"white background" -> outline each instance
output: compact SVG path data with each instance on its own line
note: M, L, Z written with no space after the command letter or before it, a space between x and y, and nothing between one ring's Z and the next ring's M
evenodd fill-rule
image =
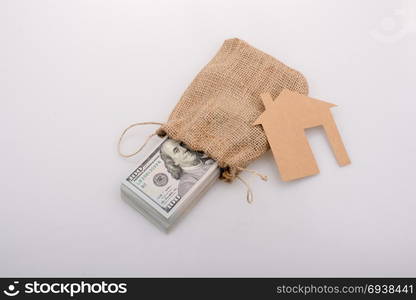
M415 135L416 101L416 3L402 1L258 1L154 1L2 1L0 5L0 168L0 276L416 276L416 200L415 193L416 145ZM310 86L310 96L339 104L333 112L353 164L342 168L337 166L322 130L308 130L308 136L322 174L289 183L281 181L270 152L248 167L270 176L267 183L247 173L242 174L254 191L255 203L248 205L245 200L245 188L238 180L232 184L217 182L183 221L168 235L161 232L119 198L119 182L135 168L138 158L122 159L117 155L116 145L119 134L130 123L142 121L165 121L185 89L197 73L214 55L226 38L239 37L305 74ZM149 126L132 131L124 145L126 151L136 148L156 127Z

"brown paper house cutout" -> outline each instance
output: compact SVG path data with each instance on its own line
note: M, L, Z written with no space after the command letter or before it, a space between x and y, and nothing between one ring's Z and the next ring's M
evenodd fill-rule
M261 124L265 132L283 181L288 181L320 173L320 172L305 133L305 129L323 125L324 129L334 154L340 166L344 166L351 163L331 113L330 108L336 105L308 97L304 95L284 89L274 102L269 93L260 94L265 107L265 110L253 124L257 125Z

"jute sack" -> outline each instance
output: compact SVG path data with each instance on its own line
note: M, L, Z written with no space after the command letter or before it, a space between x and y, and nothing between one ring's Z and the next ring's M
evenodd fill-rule
M159 136L167 135L171 138L183 142L190 148L197 151L202 151L217 161L222 169L221 178L227 181L232 181L237 175L240 170L267 151L269 147L266 136L261 126L251 125L265 109L260 97L261 92L269 92L275 99L284 88L304 94L308 94L308 86L305 77L299 72L289 67L267 54L238 39L230 39L225 41L215 56L199 73L186 90L170 115L168 121L156 131Z

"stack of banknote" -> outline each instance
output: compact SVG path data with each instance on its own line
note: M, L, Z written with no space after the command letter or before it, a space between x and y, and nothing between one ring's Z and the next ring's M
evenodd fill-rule
M165 138L155 137L150 151L141 156L144 158L139 162L139 166L121 183L121 192L122 198L149 220L164 231L169 231L174 224L177 223L180 218L206 191L215 181L219 175L219 169L217 163L202 153L190 150L182 143L166 137Z

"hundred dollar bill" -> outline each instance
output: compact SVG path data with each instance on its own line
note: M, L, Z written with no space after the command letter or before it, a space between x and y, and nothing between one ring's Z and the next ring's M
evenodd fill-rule
M160 140L148 155L140 162L138 167L122 182L121 187L122 197L134 207L154 223L166 230L170 228L192 203L197 200L210 184L212 184L219 175L219 169L216 162L202 153L190 150L182 143L166 137L162 139L156 138Z

